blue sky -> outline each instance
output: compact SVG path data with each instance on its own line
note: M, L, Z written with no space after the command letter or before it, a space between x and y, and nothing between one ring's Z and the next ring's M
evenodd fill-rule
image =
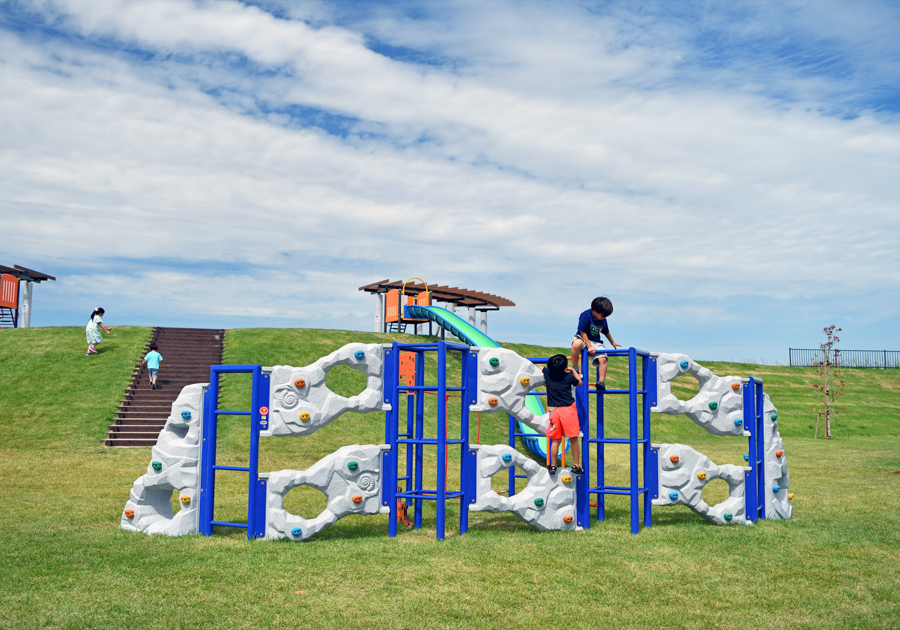
M81 325L94 305L106 307L108 323L226 327L295 326L372 330L375 299L356 290L367 282L413 277L500 294L518 305L490 316L489 331L496 339L565 345L593 296L607 294L616 306L609 323L618 342L652 350L684 352L696 358L787 362L787 347L816 347L826 324L839 324L844 348L900 349L900 211L900 5L890 2L614 3L496 2L117 3L53 2L0 4L0 209L3 231L0 264L21 264L59 277L35 289L33 325Z

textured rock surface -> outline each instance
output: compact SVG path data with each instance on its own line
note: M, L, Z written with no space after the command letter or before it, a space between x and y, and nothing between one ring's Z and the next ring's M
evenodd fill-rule
M347 411L364 413L386 409L382 403L383 377L383 346L379 344L367 344L351 343L306 367L276 366L270 369L272 374L269 425L261 436L307 435L328 424ZM367 375L367 388L358 395L348 398L337 395L326 386L326 374L337 365L346 365ZM298 387L298 381L304 382L302 387Z
M165 426L151 452L151 460L144 475L136 480L122 514L120 525L125 530L177 536L199 532L198 512L200 469L200 449L203 408L203 396L206 385L197 384L184 387L173 405ZM181 508L176 515L172 507L172 500L178 501ZM190 418L183 417L183 412L190 412ZM133 518L127 518L132 510ZM177 491L177 496L173 497L173 491Z
M549 425L549 413L537 417L525 404L527 392L545 383L541 368L511 350L500 348L478 348L478 404L471 406L471 411L484 413L503 412L511 415L544 436ZM528 379L527 386L522 383L523 377ZM496 400L496 405L490 405L492 399ZM496 359L496 365L491 364L491 359Z
M726 436L750 436L743 425L743 402L740 386L736 391L731 385L743 383L740 377L718 377L685 355L660 353L657 357L658 389L658 404L651 411L672 415L683 414L712 434ZM717 523L728 522L721 516L726 513L732 514L731 523L744 522L744 467L728 465L718 466L686 445L660 445L660 497L653 501L655 505L685 504ZM765 456L766 515L767 519L785 519L792 517L792 506L788 498L789 477L783 443L777 428L777 412L768 395L764 393L764 407L763 436ZM725 479L729 484L730 499L711 507L704 503L700 495L703 485L716 478ZM684 374L693 375L699 382L699 392L688 401L682 401L672 394L671 381ZM718 471L717 476L708 475L704 483L694 473L692 480L682 474L689 462L698 467L708 466ZM680 452L685 452L686 459L678 465L672 465L669 456L675 454L681 458ZM678 491L678 500L669 499L669 493ZM735 477L733 469L741 470L739 477ZM740 510L735 506L740 495ZM677 490L683 482L684 490ZM663 450L670 453L664 457Z
M576 530L576 510L575 477L568 468L560 468L553 477L547 470L528 457L506 445L481 445L471 447L477 450L477 501L468 508L473 511L501 512L510 511L540 530ZM519 466L528 477L526 487L512 497L501 496L493 490L491 481L493 476L501 471L505 471L511 466ZM571 517L567 524L566 517Z
M296 541L306 540L342 517L352 514L367 514L388 513L390 508L381 505L382 488L381 461L382 447L377 445L353 445L343 447L319 461L306 471L286 470L259 475L267 480L266 521L266 539L285 538ZM327 496L327 508L313 519L305 519L284 510L284 496L292 489L304 485L318 489Z

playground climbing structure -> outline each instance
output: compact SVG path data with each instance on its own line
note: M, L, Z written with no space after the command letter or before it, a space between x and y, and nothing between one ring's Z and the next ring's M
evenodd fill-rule
M447 502L459 502L459 533L467 532L469 511L511 512L540 530L578 530L590 527L590 507L597 505L597 520L605 520L604 497L611 493L631 496L632 533L638 533L640 507L645 527L651 525L651 507L684 504L716 524L730 524L791 517L789 479L783 445L777 430L777 413L757 378L718 377L682 355L652 354L632 348L606 352L629 357L629 386L620 390L592 390L587 378L575 394L583 434L584 474L574 475L569 468L560 468L555 475L510 444L489 445L469 443L469 414L504 414L540 435L546 432L550 416L528 401L545 382L539 366L547 359L527 359L507 349L441 341L435 343L349 344L305 367L245 365L212 366L209 383L186 386L174 403L145 474L136 481L121 517L122 529L171 535L212 534L214 526L246 528L248 538L306 540L347 514L390 514L388 535L396 536L398 518L411 508L414 526L421 527L424 501L435 501L437 539L444 539ZM345 446L304 470L258 471L260 443L266 438L285 437L305 438L349 412L366 413L378 411L385 413L385 443ZM650 410L668 414L683 414L714 434L749 438L746 466L718 465L686 445L650 443ZM249 418L250 448L248 466L219 465L215 456L218 418L231 415ZM232 471L248 474L247 523L215 520L216 475ZM246 372L252 379L250 411L217 409L220 375ZM328 498L325 511L308 520L285 510L285 494L301 485L316 488ZM618 394L628 397L630 435L625 438L606 438L604 397ZM356 396L342 397L326 387L326 374L340 364L365 373L368 386ZM604 449L613 443L629 446L630 485L606 486ZM680 401L670 392L673 378L690 373L700 381L700 392L689 401ZM724 479L730 488L728 500L710 507L702 501L702 487L714 479ZM425 435L425 395L437 395L437 432L433 438ZM493 490L492 478L500 472L508 473L512 482L506 497ZM437 383L426 386L426 356L436 356ZM438 475L425 475L426 449L435 449ZM459 469L449 476L449 449L459 450ZM458 419L447 412L450 398L457 395L461 404ZM447 359L459 366L459 376L450 376ZM589 356L582 354L583 373L589 373ZM400 366L412 360L413 378ZM516 491L515 478L523 479L526 486ZM172 507L173 495L181 506L176 514ZM426 479L436 479L435 487L427 487Z

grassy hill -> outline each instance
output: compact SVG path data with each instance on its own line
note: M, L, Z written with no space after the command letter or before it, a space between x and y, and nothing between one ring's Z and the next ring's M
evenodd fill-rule
M431 510L421 531L403 529L396 539L387 538L387 516L347 517L306 543L247 542L242 531L224 529L212 537L150 537L120 531L118 522L133 481L145 471L151 449L105 449L99 443L151 329L118 327L96 357L85 357L82 328L0 330L0 483L3 489L0 516L0 628L115 628L134 623L162 628L351 627L441 628L576 627L816 627L890 628L900 626L900 475L886 474L900 469L900 371L846 370L845 412L835 421L833 441L812 440L815 370L699 361L718 374L761 376L778 411L795 494L795 519L746 527L715 527L683 507L654 509L654 527L630 536L626 499L609 498L608 520L580 533L539 533L510 514L471 514L469 534L435 542ZM403 335L313 330L231 330L226 337L226 362L305 365L353 340L367 343L414 339ZM383 415L347 415L308 438L264 440L259 470L303 469L344 444L383 442ZM654 416L653 440L689 444L719 463L741 463L746 440L715 438L682 417ZM222 477L217 490L217 518L244 520L247 476ZM248 431L239 418L220 422L220 463L245 463ZM328 383L338 394L351 395L365 387L363 375L343 367L330 372ZM325 503L317 491L298 489L288 495L288 509L312 517ZM247 409L247 378L228 376L222 402L229 409ZM481 425L482 443L505 443L505 421L485 413ZM624 430L622 400L607 405L612 431ZM565 349L503 344L527 356L546 356ZM624 450L610 449L611 466L616 476L626 474ZM679 379L674 392L688 398L697 382ZM623 365L613 360L609 382L624 383ZM710 484L710 501L723 490Z

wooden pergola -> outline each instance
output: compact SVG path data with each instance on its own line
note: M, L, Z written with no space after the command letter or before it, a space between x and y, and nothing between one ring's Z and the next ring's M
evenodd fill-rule
M451 305L451 311L459 307L469 308L469 323L475 326L476 312L481 312L481 330L486 333L487 323L487 311L498 310L502 307L516 306L511 300L497 295L468 289L443 285L434 285L428 284L427 289L431 294L431 301L436 302L441 302ZM360 287L359 290L379 296L379 301L376 312L375 332L385 332L384 311L384 294L391 290L404 290L405 294L415 296L426 290L426 284L409 282L404 286L404 282L387 279Z
M17 265L10 267L0 264L0 325L10 324L14 327L30 328L33 284L57 280L53 276ZM21 308L19 304L19 285L24 282L21 298Z

